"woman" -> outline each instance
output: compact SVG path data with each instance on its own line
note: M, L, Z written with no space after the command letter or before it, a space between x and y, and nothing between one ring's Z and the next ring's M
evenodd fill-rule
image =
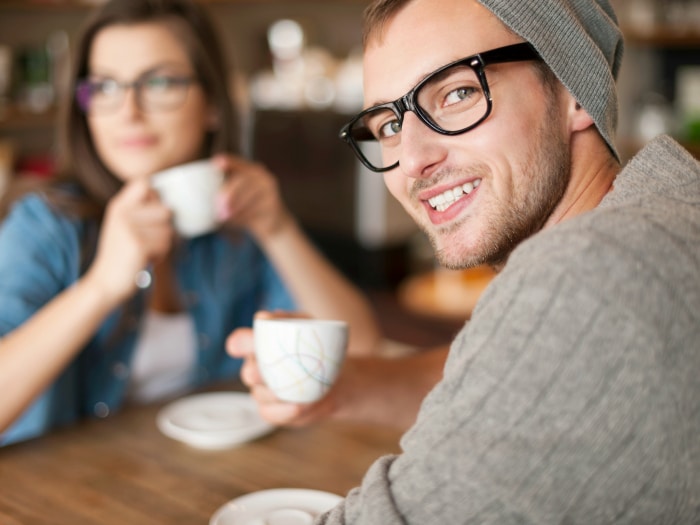
M208 382L236 376L241 363L225 356L224 339L236 327L250 325L255 310L300 309L314 317L346 319L351 325L349 353L368 352L374 347L379 335L364 297L314 250L282 203L274 177L262 167L232 155L238 142L234 114L227 92L225 62L208 18L195 3L184 0L112 0L95 12L85 28L77 48L71 100L67 101L60 151L59 175L46 191L27 195L15 204L0 229L0 387L0 444L30 438L89 414L104 417L130 399L145 401L178 394ZM227 175L216 206L224 226L216 233L185 240L174 234L170 212L150 186L148 177L166 168L210 156ZM151 267L152 283L141 290L135 277Z

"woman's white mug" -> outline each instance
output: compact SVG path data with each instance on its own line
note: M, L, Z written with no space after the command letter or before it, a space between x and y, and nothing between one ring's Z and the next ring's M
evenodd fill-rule
M170 168L154 174L151 179L151 185L158 193L163 202L173 211L175 228L182 237L194 237L208 233L216 229L219 224L215 203L216 196L223 183L224 177L223 173L210 160L199 160Z

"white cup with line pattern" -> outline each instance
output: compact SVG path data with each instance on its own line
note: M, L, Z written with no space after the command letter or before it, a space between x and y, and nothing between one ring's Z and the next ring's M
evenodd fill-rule
M264 382L280 400L297 403L310 403L321 399L329 390L337 377L345 358L348 338L348 325L345 321L291 318L254 319L254 341L257 364Z

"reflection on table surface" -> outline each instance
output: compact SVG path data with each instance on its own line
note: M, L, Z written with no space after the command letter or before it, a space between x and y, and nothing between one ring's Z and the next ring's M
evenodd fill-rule
M258 490L286 487L316 489L344 495L359 483L370 464L381 455L398 451L399 431L390 428L327 421L309 428L295 429L279 429L259 439L231 449L215 451L196 449L162 435L154 423L161 404L127 408L106 420L90 420L31 441L0 448L0 521L3 525L80 524L206 524L217 509L229 500Z

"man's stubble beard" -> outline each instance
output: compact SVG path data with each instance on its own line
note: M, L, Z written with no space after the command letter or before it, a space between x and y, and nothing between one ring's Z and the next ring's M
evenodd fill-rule
M482 209L498 210L498 215L491 217L475 249L459 248L459 236L454 241L454 234L465 228L470 218L468 214L455 222L436 231L428 225L419 223L434 249L436 258L440 264L450 269L458 270L485 264L498 268L504 265L512 251L523 241L540 230L561 200L570 181L570 157L568 144L558 132L560 117L552 106L543 120L530 149L521 173L527 187L524 198L520 202L500 202L498 196L491 194L492 200L482 203ZM440 238L450 239L451 246L445 248L441 247ZM477 172L486 168L476 167ZM470 235L467 230L461 235Z

